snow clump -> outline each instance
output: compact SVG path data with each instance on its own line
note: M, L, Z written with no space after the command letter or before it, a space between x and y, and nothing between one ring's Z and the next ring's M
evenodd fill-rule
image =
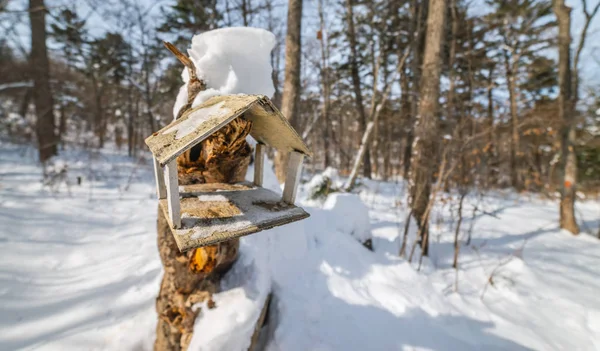
M199 93L193 101L192 108L199 105L213 96L233 94L260 94L271 97L275 91L272 80L271 52L277 42L274 34L264 29L243 27L233 27L208 31L193 37L191 47L188 51L188 55L194 63L198 77L206 82L208 89ZM177 97L173 112L175 118L179 110L187 101L187 87L189 79L188 70L184 69L182 75L185 85L181 88Z
M340 219L331 223L338 231L349 234L362 243L366 242L371 236L369 214L369 210L357 194L345 193L334 193L329 195L323 206L323 209L332 211L335 213L330 217Z
M307 198L311 200L315 200L326 199L329 194L333 192L337 192L341 186L338 171L331 167L327 167L323 172L312 177L311 180L306 183L305 188L307 192Z

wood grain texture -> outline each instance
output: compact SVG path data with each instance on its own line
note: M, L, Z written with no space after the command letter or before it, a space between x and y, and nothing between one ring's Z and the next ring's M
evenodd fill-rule
M263 186L264 168L264 158L266 146L258 142L256 145L254 165L254 177L253 181L254 185L259 186Z
M180 208L179 191L177 169L176 161L174 160L169 162L166 166L166 177L167 199L162 201L166 201L168 211L167 216L172 227L175 228L181 228L181 217Z
M291 152L289 155L286 173L286 177L282 200L289 204L294 204L297 192L297 189L301 174L304 155L300 153L296 152Z
M167 196L166 186L165 184L164 171L157 160L154 157L153 161L154 167L154 172L156 184L157 195L158 199L165 199Z
M300 220L309 217L309 214L299 207L282 202L279 195L267 189L256 187L251 187L249 183L237 184L197 184L183 188L191 191L182 193L182 206L181 211L182 219L181 228L171 230L180 251L184 252L196 248L215 244ZM160 206L168 217L168 200L160 200ZM227 190L235 189L237 185L244 190Z

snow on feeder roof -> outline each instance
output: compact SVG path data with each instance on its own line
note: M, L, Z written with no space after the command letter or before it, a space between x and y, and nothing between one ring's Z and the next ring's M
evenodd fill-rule
M148 137L145 141L153 154L158 198L168 220L180 251L213 244L303 219L309 216L303 209L294 205L295 198L304 156L310 156L310 151L286 119L265 95L226 95L213 97L202 104L188 111L180 118ZM253 183L247 182L235 184L214 183L179 186L176 161L177 157L193 147L239 116L252 122L250 134L257 141ZM262 187L264 161L264 150L267 145L280 151L289 153L285 186L282 196Z

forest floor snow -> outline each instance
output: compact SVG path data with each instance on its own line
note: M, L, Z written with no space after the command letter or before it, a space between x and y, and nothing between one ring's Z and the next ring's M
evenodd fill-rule
M400 183L367 181L359 195L367 208L349 214L347 206L341 213L316 201L304 201L305 208L312 216L306 220L243 238L240 259L223 283L225 290L214 297L218 308L201 313L190 349L223 350L245 350L255 321L268 291L274 294L267 330L268 350L596 350L600 349L600 241L591 235L600 225L600 204L597 199L578 202L577 212L584 234L575 237L557 229L557 203L534 195L519 195L509 192L490 192L481 197L470 194L465 201L458 275L452 267L454 229L457 222L457 195L446 195L432 213L430 258L423 258L420 269L418 248L411 263L398 256L407 211L404 186ZM162 272L156 245L155 221L157 208L150 159L133 160L115 151L90 152L68 151L61 155L69 170L70 192L63 182L58 189L41 185L41 170L31 149L3 143L0 150L0 349L87 350L151 350L156 320L154 305ZM367 251L351 234L343 222L363 223L368 215L375 252ZM278 187L268 169L265 185L273 190ZM410 225L408 243L414 243L415 224ZM77 176L83 177L82 185L75 185ZM470 232L472 238L469 245L464 244Z

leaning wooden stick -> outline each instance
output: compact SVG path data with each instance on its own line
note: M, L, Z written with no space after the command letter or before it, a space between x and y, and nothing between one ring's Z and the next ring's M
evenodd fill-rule
M194 100L199 93L207 88L206 84L203 80L198 78L197 75L196 68L192 60L180 51L172 44L165 41L164 44L167 49L186 67L189 74L188 89L187 87L188 93L187 102L178 112L176 119L179 119L187 110L191 109Z

